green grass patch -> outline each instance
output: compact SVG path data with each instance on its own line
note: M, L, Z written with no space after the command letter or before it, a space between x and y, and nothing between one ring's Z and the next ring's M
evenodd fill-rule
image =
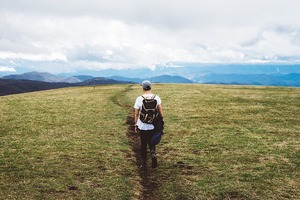
M129 111L133 110L135 98L143 93L139 85L124 85L68 88L0 97L0 147L1 199L134 199L141 196L142 188L140 180L152 183L154 191L149 191L154 199L300 199L300 193L300 136L300 88L204 85L153 84L153 92L162 98L166 133L157 148L159 168L149 171L147 177L140 176L126 131L126 119Z
M1 178L1 197L16 199L41 199L92 198L96 199L100 197L106 199L130 199L134 194L134 190L138 177L135 167L127 157L131 153L126 136L127 128L125 122L127 112L113 103L109 98L123 90L125 86L104 86L100 87L81 87L31 93L1 97L0 106L1 110L0 119L1 152L0 156Z
M155 177L160 184L156 198L163 197L170 199L283 199L287 198L296 199L300 197L299 160L300 148L300 121L299 117L300 109L300 88L234 86L202 85L165 85L155 84L152 91L162 97L165 119L165 134L158 148L159 169L155 171ZM133 101L142 91L138 85L128 95Z

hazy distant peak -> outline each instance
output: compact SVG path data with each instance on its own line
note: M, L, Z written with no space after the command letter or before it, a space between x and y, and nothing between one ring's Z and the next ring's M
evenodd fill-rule
M31 71L33 72L28 72L21 74L5 76L2 78L6 79L23 80L44 81L42 82L64 82L62 81L66 78L64 77L57 76L47 72L43 72Z

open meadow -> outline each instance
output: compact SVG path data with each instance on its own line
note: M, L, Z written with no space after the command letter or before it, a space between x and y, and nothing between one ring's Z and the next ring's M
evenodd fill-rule
M158 168L154 169L149 168L146 172L139 171L138 136L132 132L133 105L136 97L142 93L140 85L111 85L91 87L76 87L13 95L0 97L0 179L0 199L300 199L300 88L215 85L171 84L153 84L153 92L162 98L164 111L165 133L160 144L157 146Z

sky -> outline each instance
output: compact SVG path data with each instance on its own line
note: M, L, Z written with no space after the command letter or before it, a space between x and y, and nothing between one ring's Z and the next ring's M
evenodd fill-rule
M1 2L0 13L0 72L16 72L21 69L31 71L44 71L53 73L72 72L83 70L99 70L113 68L117 69L149 67L154 70L156 66L178 67L190 63L243 63L300 63L300 0L294 0L174 0L62 0L10 0Z

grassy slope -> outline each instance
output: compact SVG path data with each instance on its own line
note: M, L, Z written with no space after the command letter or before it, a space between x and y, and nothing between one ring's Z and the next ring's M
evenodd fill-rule
M0 106L1 110L0 115L0 130L1 142L0 149L1 193L0 198L44 199L81 198L95 198L116 199L120 198L125 199L134 196L134 190L138 176L130 160L125 158L131 154L127 141L125 120L127 113L111 101L110 97L124 89L124 86L104 86L102 87L87 87L69 88L1 97Z
M157 199L215 199L219 198L266 199L296 199L300 197L299 189L300 145L299 133L300 89L273 87L258 87L195 85L155 85L153 92L162 97L166 124L165 130L166 134L158 147L159 167L149 172L149 180L156 184L154 195ZM0 146L1 198L9 199L22 198L32 199L51 198L82 198L125 199L137 196L139 188L137 172L125 132L127 128L125 124L127 110L115 105L116 98L130 106L141 92L140 86L135 86L126 93L120 93L127 87L123 85L95 87L71 88L0 97L0 133L1 139Z
M296 199L300 197L300 176L299 172L300 162L300 121L299 117L300 109L300 89L269 87L220 86L208 85L156 85L153 92L159 94L163 101L166 126L165 130L166 134L158 149L159 162L160 166L152 176L159 184L157 195L168 199L201 199L214 198L271 199L282 199L287 198ZM130 92L132 97L137 95L141 92L138 87Z

